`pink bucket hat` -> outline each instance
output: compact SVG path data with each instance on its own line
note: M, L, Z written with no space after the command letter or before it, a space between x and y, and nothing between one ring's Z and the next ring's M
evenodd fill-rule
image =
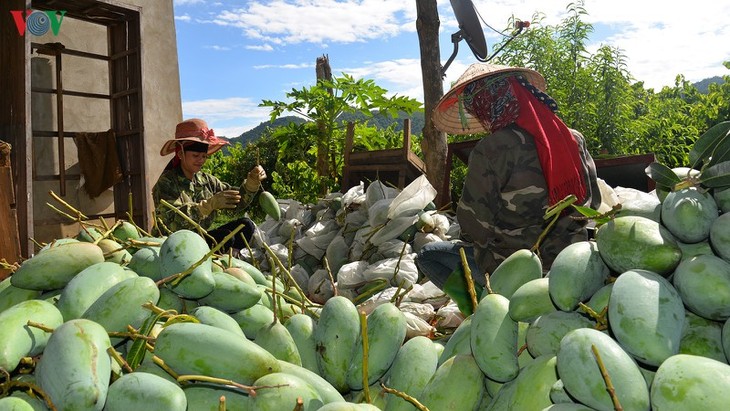
M167 141L163 145L160 151L160 155L164 156L175 152L176 144L182 144L188 141L206 144L209 146L208 155L215 153L225 145L230 144L226 139L216 137L213 129L209 129L205 120L194 118L177 123L175 134L175 138Z

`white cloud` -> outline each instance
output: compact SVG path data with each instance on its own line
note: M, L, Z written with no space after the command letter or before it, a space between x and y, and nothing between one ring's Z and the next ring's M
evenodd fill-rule
M637 79L645 81L647 87L673 86L676 75L682 74L690 81L697 81L717 75L729 74L721 63L730 59L730 30L725 21L730 12L730 3L705 0L695 0L690 8L678 3L670 3L655 1L639 1L615 0L609 4L601 1L591 0L589 4L589 20L594 24L599 23L611 25L620 31L606 39L605 43L622 49L626 55L628 68Z
M264 44L262 45L256 45L246 46L245 48L249 50L260 51L274 51L273 47L269 44Z
M206 0L174 0L173 2L174 6L181 6L197 4L204 4Z
M192 20L190 16L188 15L177 15L173 18L176 20L180 21L189 22Z
M237 119L260 119L269 115L269 108L258 107L258 103L249 98L239 97L230 97L232 98L212 99L208 99L183 102L183 117L187 118L196 117L205 119L211 125Z
M264 65L256 65L252 67L257 70L274 68L283 69L297 69L312 68L316 66L311 63L298 63L297 64L293 64L271 65L272 64Z
M249 38L258 39L277 40L286 44L296 44L305 42L318 44L330 42L335 43L346 43L363 42L378 38L395 36L404 30L402 24L404 16L414 21L415 17L415 8L412 3L392 0L348 0L344 1L328 0L277 0L266 2L249 2L244 8L226 9L216 13L210 22L220 25L241 28Z
M228 51L232 49L232 48L227 46L213 45L209 45L211 46L206 46L206 48L218 51Z

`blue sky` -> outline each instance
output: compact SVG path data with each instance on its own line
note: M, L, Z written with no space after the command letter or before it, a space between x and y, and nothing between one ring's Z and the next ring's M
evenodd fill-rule
M328 55L333 75L349 74L357 78L372 79L391 94L405 95L422 101L420 54L416 29L416 0L174 0L174 8L184 117L204 117L219 136L235 137L269 119L269 109L258 107L262 100L284 100L287 91L315 85L315 60L322 55ZM683 74L690 82L728 73L721 63L730 59L730 27L725 21L730 14L730 2L725 0L694 0L691 4L661 0L586 0L584 6L589 14L583 18L595 27L588 47L592 51L605 44L620 48L626 56L629 70L635 79L643 81L647 87L673 86L676 75ZM544 24L556 24L564 18L570 0L472 0L485 23L499 30L504 29L511 15L521 20L531 20L535 12L545 15ZM438 0L440 23L440 51L443 65L452 52L451 34L459 30L448 0ZM448 69L444 81L444 91L475 59L463 40L456 58ZM490 55L500 36L483 24Z

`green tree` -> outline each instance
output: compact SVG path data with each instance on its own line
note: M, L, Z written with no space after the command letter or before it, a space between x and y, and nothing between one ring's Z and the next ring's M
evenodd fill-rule
M378 86L370 79L355 79L351 76L343 73L342 77L335 77L331 80L319 79L316 85L308 88L294 89L285 95L291 102L264 100L259 106L271 108L271 121L286 113L294 113L322 126L315 130L313 143L317 150L316 157L320 166L316 171L318 177L322 179L319 192L324 195L337 179L337 163L341 153L334 150L344 137L342 131L344 127L339 117L344 113L354 113L359 112L371 117L374 110L395 117L401 111L409 114L420 108L421 104L414 99L402 96L386 97L388 91Z

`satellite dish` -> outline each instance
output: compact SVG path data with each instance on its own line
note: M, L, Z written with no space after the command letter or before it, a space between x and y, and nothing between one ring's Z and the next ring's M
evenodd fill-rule
M459 30L451 36L452 42L455 46L452 54L447 61L442 70L444 76L447 69L458 53L458 44L462 39L466 41L477 60L482 62L487 61L488 50L483 31L475 8L471 0L450 0L451 5L459 26Z

